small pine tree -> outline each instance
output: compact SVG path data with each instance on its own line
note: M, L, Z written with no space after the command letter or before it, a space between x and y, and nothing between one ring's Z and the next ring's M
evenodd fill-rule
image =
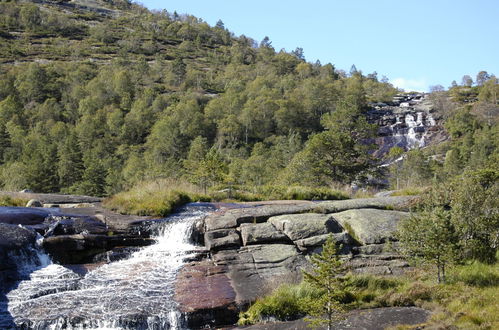
M408 218L400 224L399 233L399 238L402 245L403 252L408 256L417 260L437 266L437 273L438 283L445 282L446 265L455 261L458 254L458 244L459 242L456 230L451 220L451 215L449 211L445 211L442 207L429 208L421 212Z
M344 287L342 281L338 276L343 270L343 261L339 259L334 239L331 235L327 240L323 247L322 253L311 256L311 262L314 268L311 273L304 271L304 281L324 292L321 297L311 302L309 306L309 314L314 318L306 319L313 326L318 326L326 323L328 330L331 329L334 321L342 318L344 310L340 302L344 292Z

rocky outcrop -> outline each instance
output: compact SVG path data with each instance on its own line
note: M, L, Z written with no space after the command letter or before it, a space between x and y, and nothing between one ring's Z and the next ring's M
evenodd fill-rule
M272 223L262 223L258 224L242 224L240 228L242 240L243 245L261 244L270 243L286 243L290 244L292 243L288 236L284 233L276 228Z
M104 252L112 250L116 247L135 246L145 246L153 244L155 241L152 239L120 235L116 236L112 236L85 234L77 234L73 235L60 235L48 237L43 240L43 248L51 257L53 261L62 264L75 264L88 263L93 261L95 256Z
M35 236L37 231L44 239L42 245L56 263L73 264L91 262L99 255L118 248L151 245L154 241L146 235L143 237L126 232L114 232L100 218L97 207L87 208L83 211L77 209L26 207L0 207L0 224L11 229L2 231L5 236L16 235L20 238L25 236L14 233L12 227L21 232L28 232ZM56 195L47 199L76 202L81 201L75 196ZM82 201L92 201L92 197L85 197ZM4 245L13 241L5 241ZM27 242L20 241L23 245ZM114 216L118 218L119 214Z
M273 217L268 220L277 230L283 233L293 241L302 240L314 236L322 235L333 232L337 233L342 231L342 229L333 217L329 215L310 213L305 214L297 214L285 215Z
M180 309L186 313L190 325L203 325L194 320L206 319L208 303L197 304L194 294L201 290L197 284L186 285L187 277L197 275L195 282L201 283L208 288L203 299L220 301L214 309L229 307L232 314L234 306L242 308L273 289L281 283L300 281L303 270L310 267L310 255L321 251L323 245L328 237L332 236L338 246L342 246L340 253L352 272L379 274L395 274L400 273L409 266L396 252L397 243L394 232L399 221L408 216L408 210L414 202L415 197L382 197L351 200L314 202L291 201L245 204L246 207L223 210L211 214L196 224L196 228L204 238L205 246L210 252L210 258L191 263L180 272L176 290Z
M8 288L11 283L19 278L19 267L21 266L18 262L18 260L28 261L28 259L35 257L33 251L36 240L36 233L28 229L20 227L16 225L0 223L0 296Z

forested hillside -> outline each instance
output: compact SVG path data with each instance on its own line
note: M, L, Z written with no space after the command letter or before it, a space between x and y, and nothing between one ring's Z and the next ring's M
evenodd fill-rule
M124 0L90 1L10 1L0 3L0 184L4 190L31 189L38 192L62 192L104 196L125 190L141 182L164 178L183 179L205 189L215 185L225 184L255 187L270 184L327 186L365 181L365 177L377 174L379 161L371 156L374 146L366 142L376 135L377 127L368 123L365 116L371 103L389 102L398 91L385 79L379 79L376 72L367 75L353 67L348 74L331 64L308 63L300 47L291 52L274 49L269 38L257 42L245 36L234 36L220 20L213 28L197 17L163 11L153 12ZM392 167L393 178L416 174L421 179L413 179L419 185L461 173L465 167L497 166L497 80L490 76L479 84L453 87L449 92L437 90L433 95L437 110L445 119L451 141L434 149L409 152L405 161ZM406 150L394 150L390 156L397 157Z

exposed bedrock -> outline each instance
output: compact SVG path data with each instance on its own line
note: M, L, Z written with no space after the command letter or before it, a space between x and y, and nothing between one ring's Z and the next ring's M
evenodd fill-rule
M216 319L218 314L230 320L236 319L229 315L237 315L237 311L269 292L280 284L300 281L302 276L302 270L310 267L310 255L321 251L322 246L328 237L332 236L341 248L340 253L353 273L368 273L385 275L402 273L408 265L396 252L397 243L394 235L398 222L409 215L408 211L415 197L381 197L351 200L313 202L295 201L261 203L242 208L224 210L213 213L198 222L195 228L204 239L205 246L209 251L210 258L190 263L179 272L176 293L177 300L191 327L203 326L202 320L207 319L208 315L215 318L215 325L231 324L221 319ZM225 314L220 310L226 308Z
M125 258L126 254L120 249L123 247L152 245L153 240L139 235L129 234L125 231L117 234L99 217L98 208L91 207L82 210L70 208L0 207L0 222L1 228L0 259L4 254L8 246L10 255L14 253L33 253L35 237L37 233L43 237L42 246L55 262L63 264L75 264L92 262L97 255L118 249L121 256ZM29 244L21 239L26 236L21 233L29 233L33 242ZM74 202L79 200L74 197L67 197L69 201ZM117 253L109 258L118 258Z

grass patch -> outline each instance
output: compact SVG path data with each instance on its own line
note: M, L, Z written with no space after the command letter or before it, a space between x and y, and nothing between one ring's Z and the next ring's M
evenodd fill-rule
M305 316L308 310L309 301L317 297L322 293L305 282L298 284L285 284L280 286L269 295L257 300L247 311L240 314L238 325L248 325L271 320L275 320L286 321L296 319Z
M394 191L391 195L392 196L420 196L429 190L428 189L427 187L409 187L407 188L406 188Z
M355 275L349 274L343 277L345 288L342 303L346 310L396 306L416 306L431 310L433 314L427 324L428 328L477 329L499 329L499 306L498 302L499 292L499 264L489 265L478 263L457 266L449 271L449 281L445 284L437 284L433 274L421 269L403 276L395 277L390 276L386 277L369 275ZM280 320L296 319L304 316L307 312L308 301L317 297L318 291L313 292L300 291L304 283L296 285L287 285L280 287L269 295L258 300L245 312L240 314L240 324L252 324L271 319Z
M202 191L195 186L188 183L176 180L164 179L139 185L127 191L122 192L104 200L104 206L108 208L123 214L147 215L154 216L166 216L172 212L175 208L190 202L197 201L211 201L210 197L203 194Z
M263 186L250 189L246 187L235 187L217 186L206 192L197 186L184 181L172 179L163 179L141 184L127 191L119 193L105 200L103 204L108 208L123 214L128 214L158 216L166 216L177 207L190 202L200 201L209 202L244 202L270 200L328 200L347 199L348 195L341 191L324 187L320 188L296 186L287 187L283 186Z
M18 207L23 207L27 205L28 200L19 198L13 198L9 196L0 196L0 206L5 207L11 206Z

